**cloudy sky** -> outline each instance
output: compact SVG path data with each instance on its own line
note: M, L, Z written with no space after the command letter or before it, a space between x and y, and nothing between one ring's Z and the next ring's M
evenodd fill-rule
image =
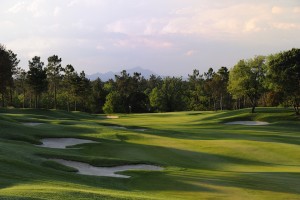
M28 70L28 61L35 55L40 56L45 63L48 57L55 54L61 57L63 61L63 65L72 64L77 71L84 70L88 75L97 72L118 71L139 66L164 75L188 75L196 68L203 72L210 67L217 69L222 66L232 67L240 59L246 59L258 55L266 55L288 49L300 47L300 0L294 0L112 0L1 0L0 13L0 43L17 53L21 61L20 66Z

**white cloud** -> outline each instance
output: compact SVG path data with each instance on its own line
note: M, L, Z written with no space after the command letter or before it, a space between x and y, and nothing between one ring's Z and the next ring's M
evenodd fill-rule
M55 49L60 46L61 46L66 43L66 40L57 38L52 38L34 37L31 37L27 38L20 38L10 42L7 45L12 49L16 49L26 56L27 59L31 59L34 56L40 56L45 53L49 51L49 49Z
M168 22L162 30L161 34L190 34L213 39L221 39L236 38L247 37L249 34L262 32L271 28L273 23L276 22L276 18L272 16L275 12L278 16L286 9L282 7L273 7L273 9L267 4L263 3L259 4L253 4L249 3L245 4L241 3L242 4L234 4L226 6L212 8L207 10L200 7L191 8L193 7L179 9L173 12ZM293 18L297 18L295 15Z
M277 6L273 6L272 9L272 14L282 14L284 12L284 8L282 7Z
M131 19L130 18L126 19L118 20L106 26L106 31L109 32L116 33L120 33L128 35L140 35L153 33L156 31L153 29L153 25L151 25L151 20L143 19L139 19L135 18Z
M22 2L19 2L10 8L9 7L8 12L16 14L17 13L21 11L25 6L25 2L24 1L20 1Z
M55 7L53 14L54 17L60 16L59 15L61 11L61 7Z
M295 7L293 10L294 13L299 14L300 12L300 7Z
M282 23L278 22L280 23L273 23L273 27L277 29L284 30L293 30L297 29L300 30L300 24L294 23L284 23L280 22Z
M71 1L67 4L68 7L72 7L80 2L77 0L73 0Z
M6 27L6 29L7 29L15 27L15 23L9 20L2 20L4 21L0 21L0 27Z
M103 45L99 44L96 46L96 49L101 51L106 49L105 48Z
M190 50L185 53L186 56L190 56L194 55L196 51L194 50Z
M171 42L163 40L149 38L141 37L130 37L132 38L122 39L117 40L114 42L114 46L118 47L127 48L136 48L145 47L157 49L163 49L170 48L174 45Z
M88 31L92 31L96 29L92 26L88 25L87 21L83 19L80 19L76 22L72 23L72 27L73 27L79 30Z
M27 11L28 11L32 13L34 17L41 17L46 15L45 6L44 8L41 4L43 3L43 0L35 0L31 2L27 7Z
M262 30L262 28L257 25L257 20L255 19L251 19L245 23L244 27L244 31L247 32L258 32Z

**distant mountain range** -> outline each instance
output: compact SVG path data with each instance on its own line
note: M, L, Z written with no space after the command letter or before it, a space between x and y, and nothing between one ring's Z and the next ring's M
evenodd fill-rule
M115 75L120 75L120 72L122 71L116 72L108 71L110 72L102 73L97 73L89 75L86 77L92 81L97 79L98 78L99 78L103 81L108 81L110 79L114 79L115 77ZM142 77L143 76L147 79L153 74L157 76L159 75L150 70L141 68L142 67L134 67L136 68L128 69L125 71L131 75L135 72L141 73Z

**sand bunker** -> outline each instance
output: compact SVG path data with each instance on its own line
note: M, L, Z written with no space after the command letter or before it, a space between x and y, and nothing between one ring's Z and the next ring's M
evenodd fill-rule
M118 119L120 117L118 116L99 116L99 118L106 119Z
M42 124L44 123L30 122L25 122L27 123L23 123L23 125L32 126L37 126Z
M236 121L232 122L229 122L224 124L235 125L244 125L255 126L266 125L270 124L268 122L254 121Z
M111 119L118 119L120 117L118 116L106 116L106 118Z
M64 149L69 146L71 146L80 144L91 143L97 143L97 142L90 140L79 139L73 138L46 138L41 140L41 141L43 144L37 146L44 147L53 148Z
M161 167L150 165L141 164L137 165L128 165L113 167L95 167L85 163L80 162L70 161L59 159L49 159L55 161L63 165L65 165L74 168L78 170L78 174L88 175L101 176L111 177L124 178L130 178L130 176L115 174L115 173L124 171L133 170L141 170L160 171L164 169Z

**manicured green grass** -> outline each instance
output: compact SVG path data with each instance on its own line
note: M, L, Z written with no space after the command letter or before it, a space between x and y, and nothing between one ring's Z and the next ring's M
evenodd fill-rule
M252 199L300 199L300 120L291 109L275 108L258 108L256 114L251 114L249 109L234 111L212 112L189 112L121 115L119 119L106 119L98 115L90 115L85 113L48 110L16 109L0 109L0 199ZM113 166L127 164L145 163L162 166L166 169L160 172L142 171L129 171L121 173L133 176L129 179L89 176L76 174L76 170L46 159L48 158L60 158L70 160L86 162L95 166ZM100 143L81 144L77 146L83 148L57 149L44 148L36 146L41 138L50 137L71 137L95 140ZM268 126L225 125L226 121L253 120L270 122ZM43 124L36 126L25 126L23 122L38 122ZM111 126L122 126L128 129L116 129Z

